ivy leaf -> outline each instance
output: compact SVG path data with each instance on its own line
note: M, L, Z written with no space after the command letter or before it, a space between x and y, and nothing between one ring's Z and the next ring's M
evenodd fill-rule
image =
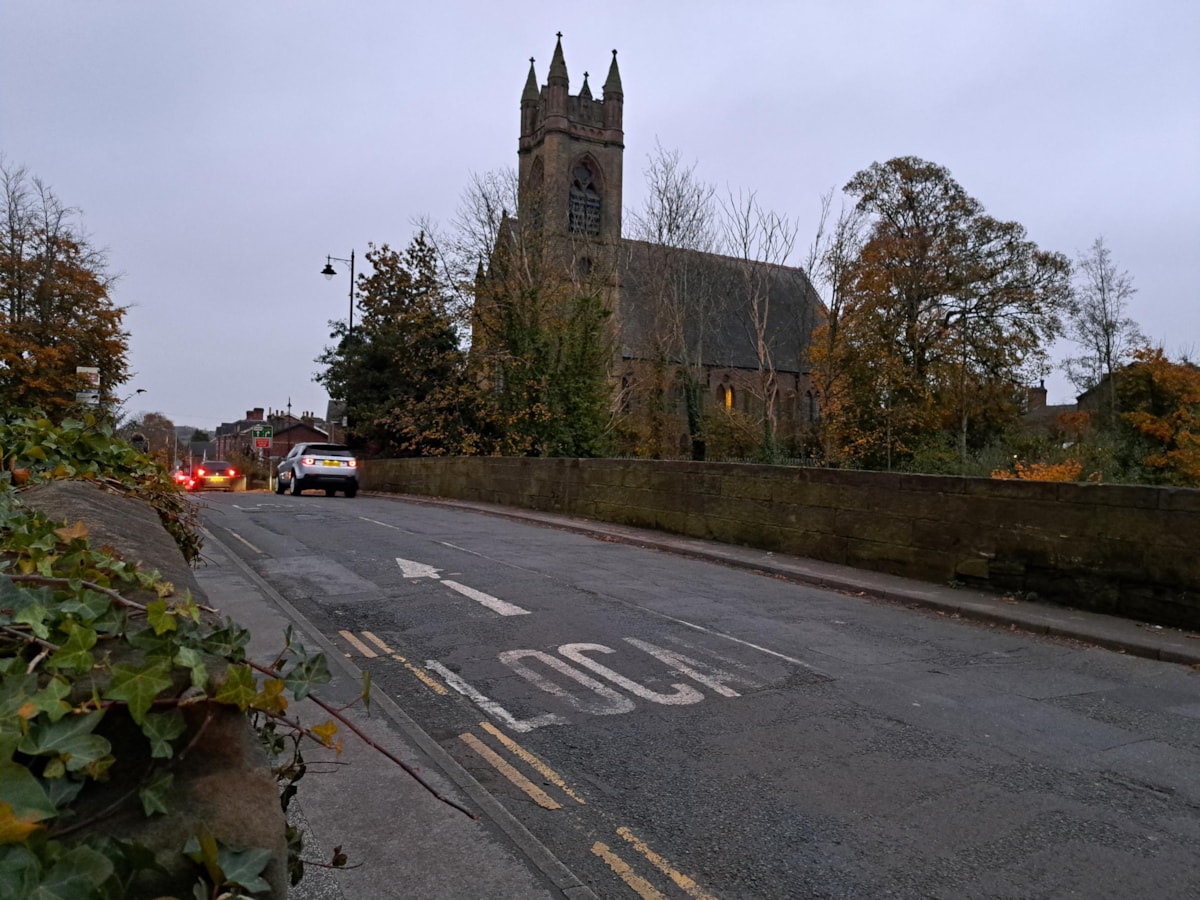
M38 821L38 817L34 815L16 816L10 803L0 801L0 846L25 842L30 834L42 827ZM5 881L4 874L0 871L0 886L4 885Z
M78 520L74 525L64 527L56 529L54 533L63 541L69 543L74 540L86 540L89 532L86 526L82 520Z
M230 665L226 671L226 677L215 698L219 702L237 706L240 710L245 711L258 693L256 688L252 671L248 665Z
M38 710L46 713L51 722L57 721L71 709L70 704L65 699L71 691L71 685L67 680L61 677L56 676L51 678L43 688L31 699Z
M158 661L143 668L126 665L114 665L112 670L113 676L104 698L126 702L133 720L137 725L142 725L146 714L155 698L172 684L169 674L169 662Z
M77 771L106 756L112 751L108 739L92 733L105 714L99 710L82 715L71 716L54 723L33 723L18 748L20 752L35 756L53 756L61 758L68 771Z
M177 628L176 618L168 611L167 602L163 599L159 598L147 604L146 608L148 621L156 635L162 635L168 631L173 631Z
M198 651L189 647L178 648L174 658L174 663L178 666L189 669L191 673L191 682L194 687L202 689L207 685L208 677L202 654Z
M43 787L29 769L22 765L9 761L0 763L0 804L5 804L17 818L23 821L38 821L56 816L58 811L51 802Z
M169 812L168 801L169 793L173 783L173 774L169 772L160 772L151 782L140 789L139 794L144 812L147 817L155 813L165 814Z
M113 874L114 868L111 862L99 852L85 845L79 845L65 852L52 867L33 896L37 900L87 900L97 896L100 886Z
M93 655L89 652L96 644L97 636L94 630L78 623L68 622L61 627L69 630L68 640L61 645L60 649L49 657L48 664L52 669L74 671L84 673L89 672L94 664Z
M271 713L281 714L287 710L287 699L283 692L287 687L281 679L274 678L263 681L261 690L254 698L251 704L254 708Z
M50 632L45 620L48 612L45 606L35 602L24 607L13 616L13 623L18 624L26 624L37 637L44 639L48 638Z
M171 758L174 752L171 742L186 732L186 721L181 711L176 708L162 712L152 712L147 715L142 727L143 734L149 739L151 746L151 754L153 758Z
M331 719L321 725L313 726L311 730L316 737L320 740L325 747L334 747L333 737L337 732L337 726Z
M207 651L234 661L239 661L245 658L245 648L249 639L249 631L235 623L229 622L225 628L215 631L203 639L202 648Z
M308 696L314 686L327 683L332 679L324 655L318 653L311 656L302 657L297 663L284 677L285 684L293 693L297 700L301 700Z
M272 851L263 849L252 849L239 852L222 846L218 853L218 861L225 878L225 885L235 884L250 892L268 891L271 885L260 876L271 860Z

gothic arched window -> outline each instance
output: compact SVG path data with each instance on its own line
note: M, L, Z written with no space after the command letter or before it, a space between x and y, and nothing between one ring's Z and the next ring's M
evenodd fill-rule
M581 162L573 169L569 197L568 228L570 232L591 235L598 235L600 230L600 220L601 202L600 195L593 171L586 162Z

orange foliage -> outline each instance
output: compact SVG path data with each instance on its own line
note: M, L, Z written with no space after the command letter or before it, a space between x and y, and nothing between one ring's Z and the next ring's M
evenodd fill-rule
M1015 471L1003 469L995 469L990 476L995 479L1004 479L1027 480L1058 482L1074 482L1078 480L1083 467L1081 462L1074 460L1066 460L1060 463L1025 463L1019 462L1015 464Z

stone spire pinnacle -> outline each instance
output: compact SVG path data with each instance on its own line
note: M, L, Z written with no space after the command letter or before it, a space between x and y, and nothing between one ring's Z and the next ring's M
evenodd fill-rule
M539 91L534 66L534 58L530 56L530 68L526 83L521 97L522 101L537 100L539 95Z
M617 60L617 51L615 48L612 52L613 57L607 77L603 87L605 100L611 97L623 98L623 92Z
M583 84L581 88L579 96L591 100L592 96L588 81L588 72L584 72Z
M553 55L549 70L547 84L550 85L560 84L564 86L569 86L569 80L561 43L562 33L558 31L556 46Z

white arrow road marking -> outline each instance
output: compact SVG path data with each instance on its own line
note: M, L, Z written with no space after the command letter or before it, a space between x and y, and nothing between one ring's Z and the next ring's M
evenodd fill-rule
M487 697L464 680L457 674L435 660L427 660L426 667L438 673L449 686L472 701L490 716L518 733L525 733L542 726L561 724L566 724L566 720L555 714L549 713L525 720L518 719L495 701Z
M441 570L426 564L400 558L395 558L405 578L429 578L440 581L448 587L464 596L477 602L503 616L508 616L529 614L528 610L452 580L442 580L438 574Z
M408 578L422 578L426 577L438 580L440 577L437 573L442 570L429 565L397 557L396 561L402 571L403 577Z
M530 611L451 580L443 580L445 585L455 591L479 603L503 616L507 616L529 614Z

